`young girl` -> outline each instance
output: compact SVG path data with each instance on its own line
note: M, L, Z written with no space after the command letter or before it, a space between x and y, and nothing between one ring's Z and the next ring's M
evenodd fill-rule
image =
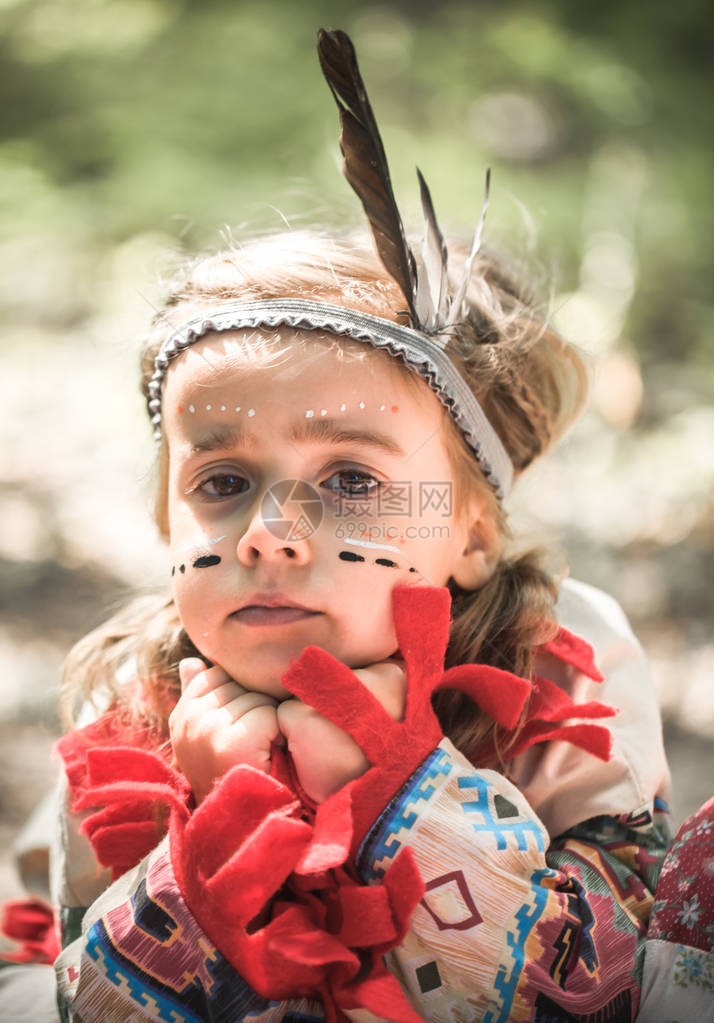
M305 232L262 238L197 261L178 281L143 348L143 386L159 447L156 521L171 550L171 595L138 603L81 642L67 662L67 688L107 701L104 715L61 740L66 793L52 872L64 947L55 966L64 1017L84 1021L298 1019L629 1020L638 1012L647 920L667 839L659 813L668 782L657 709L642 654L617 604L589 586L552 580L534 552L513 554L503 502L512 481L559 438L584 402L585 374L577 353L551 331L501 265L474 246L461 282L428 268L434 252L445 253L427 197L429 246L417 270L392 229L375 228L374 200L361 191L382 259L362 242ZM348 176L355 173L354 130L374 128L362 89L362 107L342 112ZM337 32L321 38L323 65L338 95L335 46L353 60L345 36Z

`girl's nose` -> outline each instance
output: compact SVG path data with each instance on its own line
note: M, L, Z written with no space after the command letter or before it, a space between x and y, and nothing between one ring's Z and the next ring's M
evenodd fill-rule
M267 517L265 502L260 502L245 532L239 539L236 550L236 555L240 563L251 568L261 559L276 562L283 560L292 562L296 565L309 562L311 555L310 528L300 516L280 518Z

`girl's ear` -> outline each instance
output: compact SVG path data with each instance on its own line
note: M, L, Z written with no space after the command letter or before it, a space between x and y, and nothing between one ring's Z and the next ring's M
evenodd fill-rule
M465 540L463 549L456 558L452 574L453 581L464 590L477 590L485 584L493 574L499 561L501 550L501 533L497 523L488 506L486 501L475 499L465 522Z

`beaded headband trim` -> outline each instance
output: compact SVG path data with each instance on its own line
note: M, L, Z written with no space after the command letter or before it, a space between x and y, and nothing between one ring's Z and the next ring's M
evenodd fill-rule
M443 350L444 338L433 337L384 319L344 307L318 302L294 298L249 301L206 312L181 325L163 343L156 357L154 373L148 385L149 410L156 440L161 438L161 396L163 381L170 362L207 333L248 328L289 326L296 329L321 330L371 344L401 359L424 379L461 429L487 478L501 499L510 491L514 469L502 443L470 389Z

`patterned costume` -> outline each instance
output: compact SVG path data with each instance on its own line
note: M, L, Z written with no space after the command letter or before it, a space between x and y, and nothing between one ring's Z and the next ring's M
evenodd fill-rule
M134 732L131 745L113 713L61 742L67 769L64 798L92 809L61 812L53 874L66 948L56 963L64 1017L76 1020L423 1019L631 1020L659 1021L712 1018L711 834L714 803L683 826L667 859L654 906L652 893L667 843L660 796L668 785L656 711L641 653L617 605L591 588L568 582L560 591L559 620L593 640L596 661L606 669L601 685L589 647L566 631L537 658L540 688L532 690L527 728L535 742L509 763L509 781L500 773L475 768L443 738L419 762L366 827L360 818L373 812L353 787L377 791L367 775L341 790L327 815L301 802L284 760L273 778L235 767L196 813L189 813L187 785L156 752L149 733ZM0 970L6 1019L55 1020L49 966L28 965ZM52 942L40 904L25 904L8 910L4 926L24 943L18 961L51 962ZM544 738L566 718L607 716L609 709L589 699L597 691L620 706L610 724L612 755L601 761L571 743L597 749L599 725L568 724L570 743ZM418 613L412 633L402 620L400 647L425 656ZM487 671L480 681L482 701L499 700ZM516 702L521 679L494 677ZM425 597L436 633L446 625L431 597ZM410 689L418 688L430 670L428 652L424 670L411 673ZM389 770L371 772L390 791ZM468 666L442 676L456 685ZM317 684L315 700L324 700L331 686ZM293 689L301 690L299 662Z
M648 918L667 839L660 812L668 780L654 701L642 655L617 605L589 587L567 582L557 605L560 623L590 641L606 680L599 682L586 646L564 633L553 649L540 653L536 669L578 707L545 686L548 707L525 727L542 736L560 727L586 729L572 737L592 746L599 724L558 725L560 719L606 715L594 695L617 704L620 712L608 721L613 753L606 762L565 741L538 742L513 759L510 780L494 770L477 770L443 737L390 793L389 770L375 775L388 794L374 820L360 823L379 792L367 771L347 800L339 795L328 814L311 813L295 799L288 772L276 779L235 767L192 815L180 779L152 750L92 747L108 721L95 725L84 754L73 740L64 748L73 802L93 809L64 814L55 871L66 947L56 963L59 986L71 1018L86 1020L261 1020L341 1018L531 1020L630 1020L637 1012ZM430 646L439 646L438 608L431 604ZM395 626L409 668L409 638L400 632L395 603Z

